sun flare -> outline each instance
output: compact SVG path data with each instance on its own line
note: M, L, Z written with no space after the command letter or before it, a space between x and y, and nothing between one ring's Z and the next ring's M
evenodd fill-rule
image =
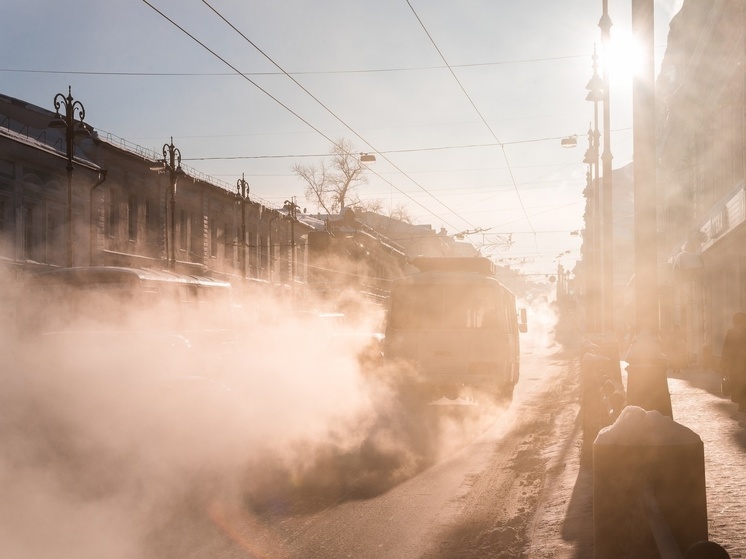
M628 33L619 32L612 35L609 41L607 50L601 54L601 64L607 64L609 79L613 82L630 82L642 69L644 62L644 58L642 49L639 43L634 36Z

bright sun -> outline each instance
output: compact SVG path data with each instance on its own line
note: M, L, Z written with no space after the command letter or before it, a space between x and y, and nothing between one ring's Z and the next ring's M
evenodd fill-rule
M601 55L601 65L608 61L608 72L610 81L620 83L630 83L635 75L641 70L644 60L642 49L637 41L631 34L618 32L612 34L608 46L608 52Z

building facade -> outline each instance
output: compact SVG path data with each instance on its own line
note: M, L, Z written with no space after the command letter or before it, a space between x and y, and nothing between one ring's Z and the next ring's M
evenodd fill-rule
M307 274L306 238L310 227L281 208L272 208L241 192L237 186L230 186L186 168L170 168L171 143L164 145L164 153L155 153L76 122L76 129L86 133L76 135L72 157L72 180L68 184L65 131L51 126L55 113L0 94L0 279L4 302L12 298L28 274L63 266L122 266L171 270L184 274L214 277L228 281L237 288L260 284L268 286L304 284ZM6 316L13 305L3 304Z
M478 255L476 249L444 233L366 212L356 216L351 210L342 216L314 217L301 213L294 202L276 209L250 195L244 184L228 185L181 165L181 154L171 140L159 154L108 134L99 133L87 122L74 121L76 134L72 154L72 180L68 182L68 158L65 130L54 126L60 114L0 94L0 306L4 320L10 321L19 289L30 274L67 266L114 266L169 270L182 274L207 277L229 282L237 292L313 300L353 290L379 302L386 298L391 281L409 271L407 258L425 255ZM387 233L396 235L402 242L392 241Z
M746 204L744 192L746 161L746 67L744 35L746 31L744 3L736 0L717 0L710 2L685 0L681 10L672 20L667 49L656 85L659 102L658 121L658 213L660 237L659 254L669 265L671 273L666 277L668 297L662 306L662 324L669 328L680 328L685 336L689 361L716 366L726 331L735 312L746 309Z

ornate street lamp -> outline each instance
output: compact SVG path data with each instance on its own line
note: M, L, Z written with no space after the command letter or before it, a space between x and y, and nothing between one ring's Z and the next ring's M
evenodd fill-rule
M600 154L599 105L604 99L605 85L598 74L598 57L595 45L592 60L593 75L586 86L588 92L586 100L592 102L594 114L592 128L588 129L589 146L583 162L589 164L590 176L591 218L592 262L588 269L589 274L588 278L590 288L593 292L590 308L592 315L591 323L594 327L592 332L597 334L604 331L604 301L612 295L605 290L603 263L610 258L609 252L605 252L604 235L603 227L607 220L603 212L602 201L606 199L606 189L602 192L600 180L599 166ZM607 172L604 171L604 180Z
M160 171L169 173L169 212L170 216L166 216L170 226L166 238L167 249L169 264L169 268L173 270L176 266L176 253L175 249L176 241L176 205L175 196L178 177L186 175L181 166L181 152L173 145L173 136L169 145L164 143L162 151L163 157L161 161L162 167L156 169Z
M615 328L615 305L613 271L613 204L612 181L612 158L610 136L610 93L608 59L603 66L602 88L603 98L603 138L602 171L603 259L604 310L604 324L605 342L612 348L617 344L614 332ZM602 0L603 13L598 25L601 30L603 51L607 59L609 54L610 30L613 24L608 12L608 0ZM618 357L618 346L615 351Z
M67 97L60 93L56 94L53 101L56 111L54 118L49 124L50 128L65 129L68 187L67 192L67 220L66 259L67 267L73 267L73 175L74 141L75 137L85 137L91 135L83 123L85 110L81 102L74 100L71 94L71 85ZM79 113L79 122L75 122L75 111ZM64 106L64 115L60 114L60 109Z
M242 178L238 180L236 185L237 189L237 196L239 199L241 207L241 239L240 248L242 277L247 278L247 251L246 228L246 217L245 210L246 202L250 201L249 194L249 183L245 180L245 176L242 172Z
M288 213L287 215L291 222L291 281L293 286L295 285L296 269L295 239L294 230L294 225L297 220L297 214L299 207L295 202L295 197L292 197L291 200L285 200L283 207Z
M273 270L275 262L274 253L273 237L272 232L273 232L272 225L274 221L283 217L276 210L272 210L273 216L269 219L268 228L268 243L269 247L268 258L269 261L268 266L268 279L270 286L273 284Z

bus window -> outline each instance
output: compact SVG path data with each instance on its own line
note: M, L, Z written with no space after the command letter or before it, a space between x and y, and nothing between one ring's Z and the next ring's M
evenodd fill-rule
M384 341L384 357L392 364L401 361L418 370L418 377L412 381L425 395L431 396L460 394L465 386L498 398L511 397L519 376L520 354L514 295L497 280L486 258L432 258L426 259L420 271L395 282L392 291Z
M442 323L443 303L442 287L437 285L429 286L404 286L394 294L392 310L389 320L396 329L409 329L440 328Z

